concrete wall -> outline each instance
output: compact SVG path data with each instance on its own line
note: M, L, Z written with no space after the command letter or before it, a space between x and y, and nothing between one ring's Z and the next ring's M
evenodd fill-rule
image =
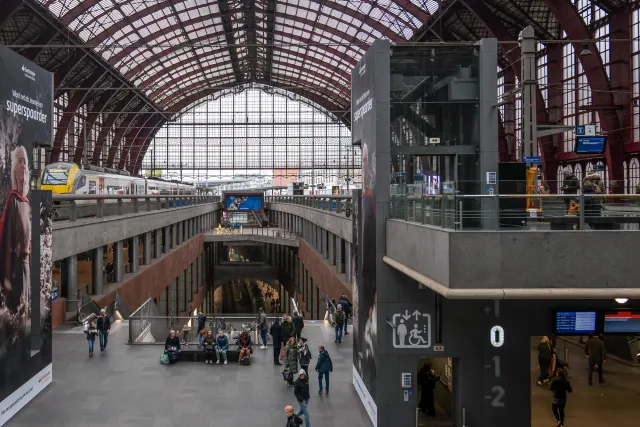
M133 274L126 274L124 280L116 286L109 286L108 293L96 301L102 308L114 302L116 290L131 313L137 308L148 298L157 298L165 287L202 254L204 247L204 240L202 234L200 234L166 254L148 266L141 266L140 272Z
M300 245L298 251L298 256L301 261L313 279L314 286L319 288L321 297L327 294L333 298L345 293L347 294L349 299L352 300L352 289L351 284L346 282L346 278L344 274L338 274L334 266L330 265L319 253L304 240L300 238Z
M328 211L320 210L298 205L282 203L265 203L266 209L289 213L301 217L348 241L352 242L352 230L351 219L339 214L332 213Z
M255 234L228 235L222 234L218 234L214 231L205 233L205 242L244 242L267 243L283 246L298 247L298 242L297 238L288 238Z
M58 260L102 246L161 228L165 226L218 210L221 204L216 203L169 209L100 218L89 218L71 222L66 221L54 222L53 231L53 259Z
M387 220L386 255L444 285L454 289L473 288L573 288L638 287L637 278L640 274L640 233L625 231L599 231L595 232L561 231L484 231L452 232L435 227L395 220Z

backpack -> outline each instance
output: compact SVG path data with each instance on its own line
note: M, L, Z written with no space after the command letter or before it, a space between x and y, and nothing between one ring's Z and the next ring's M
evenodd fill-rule
M344 323L345 314L344 311L342 312L336 312L335 319L336 324L341 325Z

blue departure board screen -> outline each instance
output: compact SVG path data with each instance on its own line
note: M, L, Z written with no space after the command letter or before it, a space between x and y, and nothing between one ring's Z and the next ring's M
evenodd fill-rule
M555 326L555 335L586 335L596 333L597 327L597 315L596 311L556 311Z

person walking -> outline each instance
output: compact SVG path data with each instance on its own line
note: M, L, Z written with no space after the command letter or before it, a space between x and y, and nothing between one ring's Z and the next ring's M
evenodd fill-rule
M108 341L108 336L110 332L111 325L111 321L109 316L107 316L105 309L102 309L99 317L97 321L97 328L99 335L100 350L100 354L103 355L107 347Z
M199 344L202 345L203 340L206 335L207 335L207 331L205 330L206 322L206 317L202 312L198 315L197 322L197 327L199 338Z
M312 357L310 350L308 346L306 338L301 338L298 343L298 352L299 362L301 367L306 373L308 379L308 368L310 364Z
M553 355L553 351L548 337L544 336L539 344L537 348L538 354L538 361L539 365L540 373L537 383L538 386L542 386L543 382L548 382L549 370L551 366L552 359Z
M298 341L301 337L301 333L304 326L304 322L303 318L299 315L298 311L294 311L292 321L295 327L295 336Z
M588 378L588 382L591 387L593 385L592 380L594 370L596 365L598 366L599 383L602 387L604 385L603 370L603 365L606 361L607 356L605 344L597 335L591 335L586 344L585 349L585 353L588 357L589 365Z
M286 344L289 340L290 338L295 337L295 326L292 322L291 318L290 317L285 315L283 318L281 328L282 326L282 336L283 344L287 345Z
M279 361L280 353L282 346L282 329L280 325L279 319L276 318L274 322L271 327L269 332L272 337L273 343L273 359L275 365L282 365Z
M299 417L304 414L304 421L305 427L311 427L310 421L310 417L308 409L308 402L310 398L309 385L306 375L305 371L301 369L299 372L299 376L294 385L294 394L297 400L298 400L299 408L295 415Z
M342 305L342 308L345 314L344 322L343 325L344 331L344 335L349 335L347 328L348 324L348 318L351 312L351 304L347 297L343 294L340 298L339 304Z
M88 345L89 349L89 357L93 357L95 339L98 334L98 329L97 331L94 321L90 322L89 326L84 332L87 336Z
M262 341L261 349L267 349L267 332L269 328L268 325L267 316L262 307L259 307L259 315L258 326L260 334Z
M285 427L297 427L303 424L303 422L299 417L295 415L294 408L294 407L290 405L286 405L284 409L287 420Z
M571 168L565 167L563 170L563 180L561 189L565 195L570 195L564 199L567 211L569 210L572 198L574 197L570 197L577 195L580 185L579 181L575 175L572 172Z
M290 371L292 375L298 371L298 350L296 342L294 337L291 337L285 347L284 351L284 355L285 369ZM288 383L290 385L294 385L293 381L289 380Z
M341 343L343 329L343 325L346 319L346 315L343 309L341 304L338 303L337 310L334 314L334 318L333 319L334 323L335 335L335 343Z
M319 394L323 394L323 377L324 377L326 386L325 387L325 391L327 396L329 393L329 381L330 373L333 369L332 361L328 352L321 344L318 348L319 355L316 364L315 370L318 374Z
M552 401L552 411L557 421L557 427L564 427L565 409L567 398L567 393L572 393L572 388L570 383L566 377L566 371L562 369L558 369L556 373L556 377L551 381L550 390L553 394Z

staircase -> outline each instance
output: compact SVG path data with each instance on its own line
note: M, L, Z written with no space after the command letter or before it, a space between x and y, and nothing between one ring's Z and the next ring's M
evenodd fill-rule
M262 210L251 210L251 212L257 223L260 227L267 227L269 222L268 223L268 218L265 212L261 209Z

